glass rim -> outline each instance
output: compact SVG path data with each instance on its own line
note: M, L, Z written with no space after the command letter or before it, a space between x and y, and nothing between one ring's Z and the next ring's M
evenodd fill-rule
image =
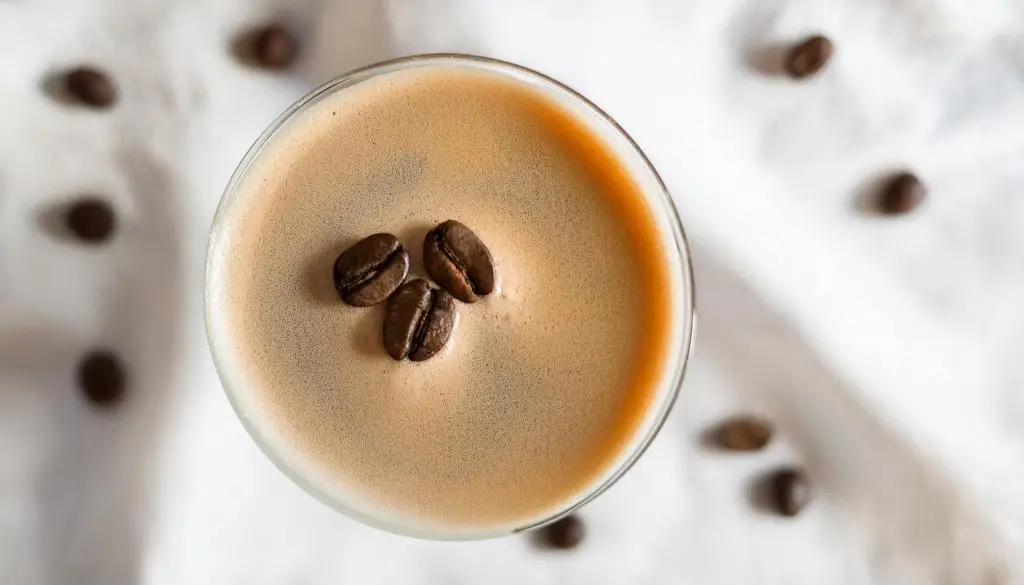
M679 395L692 352L696 326L696 303L691 250L675 204L662 178L636 141L605 111L568 85L528 67L493 58L457 53L429 53L396 58L371 64L340 75L311 90L276 117L252 144L233 172L218 202L208 240L204 271L204 320L208 345L219 380L235 415L262 453L290 480L311 496L333 510L368 526L399 535L435 541L471 541L497 538L535 529L557 521L575 512L605 492L628 472L648 449L666 422ZM247 415L230 376L225 372L219 344L214 333L210 289L215 250L226 210L253 163L268 144L297 115L316 105L323 98L385 74L416 67L462 64L538 82L546 89L562 93L610 128L637 157L657 188L657 197L665 209L652 211L667 213L672 238L679 256L684 298L680 308L682 315L675 316L683 330L678 348L673 348L669 358L675 365L668 383L668 391L648 410L653 416L638 427L633 443L613 466L601 474L599 481L567 501L558 511L510 530L506 528L450 532L426 530L386 519L351 506L314 484L274 446L265 438L260 426Z

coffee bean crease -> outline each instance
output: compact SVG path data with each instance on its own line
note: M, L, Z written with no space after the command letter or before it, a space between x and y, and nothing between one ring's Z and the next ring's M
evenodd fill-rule
M831 40L824 36L816 35L808 38L791 48L786 58L785 67L786 71L791 78L800 80L813 76L822 70L830 60L834 51L834 46Z
M444 290L431 287L428 281L421 279L414 279L404 284L389 299L384 325L383 340L386 351L395 360L423 361L436 355L450 339L457 316L457 310L452 297Z
M384 301L398 288L408 275L409 265L409 256L404 247L394 235L386 233L377 233L363 239L340 254L334 263L333 274L335 287L343 301L354 306L371 306Z
M424 264L428 273L435 282L456 298L467 303L471 303L492 292L495 285L495 277L493 259L489 249L471 229L456 220L447 220L437 226L427 234L424 244Z

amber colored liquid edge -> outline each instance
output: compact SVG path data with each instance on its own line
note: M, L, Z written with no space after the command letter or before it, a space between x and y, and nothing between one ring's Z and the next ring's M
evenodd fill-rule
M533 95L532 105L538 119L569 154L581 162L602 188L600 194L619 217L631 248L628 252L637 264L642 299L640 335L626 399L623 401L618 424L608 433L597 451L606 455L592 471L590 482L606 471L611 457L621 455L624 448L633 440L665 379L669 375L671 334L675 320L668 252L646 197L618 156L582 120L538 92L522 92Z

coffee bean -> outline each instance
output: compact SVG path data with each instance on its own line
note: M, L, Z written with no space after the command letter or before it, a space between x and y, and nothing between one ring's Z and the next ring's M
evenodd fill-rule
M878 204L879 210L885 214L894 215L902 214L912 211L922 203L926 196L927 192L926 188L917 176L908 172L901 172L890 179L881 192Z
M562 550L574 549L581 544L585 536L585 526L582 520L576 515L570 515L537 530L536 535L536 543L543 548Z
M93 244L105 242L111 238L117 226L117 217L111 205L105 201L97 198L86 197L72 203L66 212L65 221L68 228L74 235L84 242Z
M81 66L73 69L65 73L62 82L64 91L68 96L82 105L88 106L98 109L105 109L111 107L117 101L117 91L113 82L109 76L101 70L87 66Z
M807 39L790 49L785 60L785 70L793 79L803 79L815 75L825 66L830 59L834 51L833 43L824 36L816 35Z
M83 356L78 366L77 373L77 381L80 389L89 402L97 406L106 407L114 406L123 400L126 390L126 374L122 363L119 357L111 351L106 349L96 349Z
M772 434L772 428L767 422L757 418L748 416L732 418L722 423L712 431L714 442L718 447L731 451L744 452L758 451L765 448L770 441Z
M425 239L423 256L425 268L433 280L456 298L468 304L493 291L495 280L493 261L491 253L475 233L462 223L454 220L449 220L440 224L428 233Z
M385 233L378 233L363 239L340 254L333 267L333 275L335 287L341 299L348 304L361 307L374 305L384 301L398 288L407 276L409 268L409 256L404 247L395 236Z
M253 56L257 64L268 69L277 70L286 69L292 65L298 55L298 44L294 36L284 27L278 24L272 24L253 32Z
M389 300L384 323L383 338L385 349L394 360L401 360L407 357L413 361L423 361L438 353L449 339L454 328L457 312L453 298L442 289L432 289L429 283L422 279L415 279L406 283L393 294Z
M789 517L796 516L809 504L812 495L809 481L804 471L794 468L784 468L774 472L769 478L769 482L771 502L777 514Z

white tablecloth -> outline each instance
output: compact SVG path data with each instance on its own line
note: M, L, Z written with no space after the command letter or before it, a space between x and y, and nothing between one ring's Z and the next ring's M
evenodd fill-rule
M691 583L696 585L861 583L991 585L1024 582L1024 360L1024 34L1019 0L342 0L279 2L264 0L0 0L0 585L643 584ZM201 308L204 237L222 188L242 153L272 117L313 85L354 66L389 56L428 51L465 51L514 60L560 78L585 93L617 118L647 151L674 193L694 248L700 317L697 347L681 398L668 425L644 459L621 483L582 512L589 535L580 549L564 553L537 552L523 536L465 545L424 542L378 533L332 513L293 486L260 455L229 410L206 350ZM45 209L82 191L106 194L119 206L123 229L112 245L86 249L55 239L39 226ZM241 67L224 50L230 36L248 25L281 16L306 39L301 71L275 75ZM131 368L131 392L122 411L90 411L74 389L73 368L82 350L98 343L118 348ZM98 63L113 73L123 96L115 109L104 113L66 109L43 96L38 84L55 67L82 62ZM818 490L813 505L792 521L765 515L748 506L748 485L758 474L791 461L807 467ZM763 413L778 421L783 438L760 455L727 457L701 448L699 434L722 416L742 411ZM932 190L920 212L896 220L865 213L864 199L879 176L906 166L918 172ZM817 31L834 38L837 55L821 76L796 84L772 75L770 58L781 45Z

